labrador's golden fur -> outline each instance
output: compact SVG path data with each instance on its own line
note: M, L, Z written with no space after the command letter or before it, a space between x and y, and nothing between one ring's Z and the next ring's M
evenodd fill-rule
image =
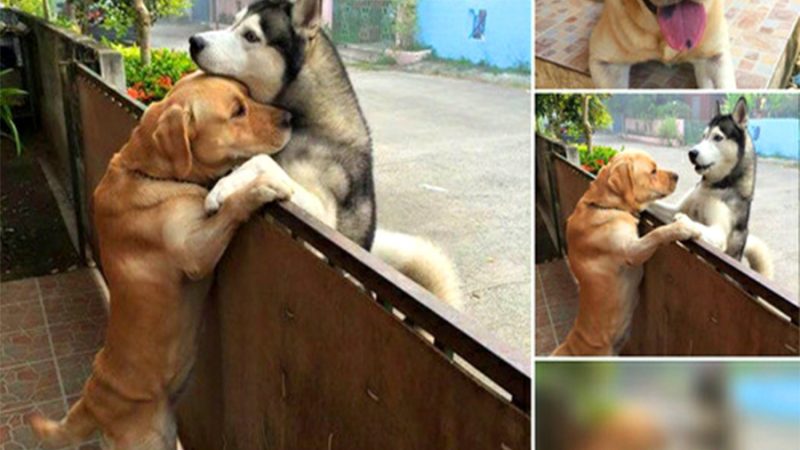
M671 194L676 186L677 174L659 169L650 156L643 152L625 151L615 156L600 172L578 203L567 224L568 257L570 268L579 285L579 312L573 327L564 342L554 351L553 355L616 355L624 343L629 330L631 317L638 300L638 290L642 275L642 266L662 244L699 236L699 226L683 215L675 222L652 231L643 237L639 237L637 229L639 212L651 202Z
M732 59L730 53L730 42L724 0L693 0L705 8L707 16L706 27L701 41L688 51L679 52L671 48L662 35L655 15L648 9L643 0L604 0L604 6L599 20L591 34L589 63L593 81L598 88L628 88L630 66L637 63L655 60L670 64L685 62L691 62L694 66L697 84L701 88L734 89L736 84ZM651 0L654 5L660 7L675 4L677 0Z
M231 169L237 162L256 154L278 152L290 137L288 112L253 102L242 85L230 80L199 74L179 82L166 99L149 107L126 145L112 158L106 173L94 193L94 216L102 264L111 295L110 316L104 345L95 358L93 370L78 401L60 423L37 416L30 418L33 429L48 445L77 443L99 428L107 444L113 449L176 449L176 434L172 405L187 378L195 357L195 340L212 272L238 226L265 202L290 197L292 187L282 179L264 175L231 196L216 214L208 216L203 208L208 185Z

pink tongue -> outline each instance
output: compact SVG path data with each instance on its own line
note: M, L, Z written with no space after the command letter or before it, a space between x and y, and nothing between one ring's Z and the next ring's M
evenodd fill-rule
M696 47L703 35L706 25L706 11L702 5L690 0L685 0L680 3L665 7L659 7L657 17L661 32L669 46L678 51L688 50Z

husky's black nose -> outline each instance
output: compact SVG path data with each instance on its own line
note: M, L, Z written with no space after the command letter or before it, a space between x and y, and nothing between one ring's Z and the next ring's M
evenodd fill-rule
M695 162L696 164L696 160L699 154L699 151L695 149L693 149L688 153L690 161L694 164Z
M197 35L193 35L189 40L191 57L194 58L204 49L207 43L203 38Z

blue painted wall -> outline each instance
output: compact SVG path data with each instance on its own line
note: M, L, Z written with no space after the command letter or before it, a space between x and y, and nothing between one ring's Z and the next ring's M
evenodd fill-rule
M513 68L524 66L530 69L531 57L531 0L418 0L418 42L434 48L438 57L453 59L465 58L475 63L484 62L500 68ZM484 33L481 39L471 39L475 17L481 9L486 11Z
M800 119L751 119L749 122L749 129L750 133L753 138L757 154L764 156L776 156L796 160L800 160Z

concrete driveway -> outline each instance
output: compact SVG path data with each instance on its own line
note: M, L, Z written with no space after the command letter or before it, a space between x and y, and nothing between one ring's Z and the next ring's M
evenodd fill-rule
M531 233L530 139L531 111L529 91L473 81L385 70L374 71L349 68L349 72L373 135L379 227L422 236L439 245L453 258L462 278L466 299L466 313L501 340L530 357L531 351L530 325ZM152 33L153 46L187 50L189 36L207 28L203 25L158 23Z
M798 233L800 201L800 173L797 162L777 159L760 158L758 162L755 194L752 206L749 226L750 232L758 236L766 242L772 251L775 264L775 272L774 281L795 296L795 303L800 289L800 245ZM595 144L644 150L652 155L660 165L678 173L680 178L675 193L666 200L676 204L687 192L693 188L699 179L692 166L688 161L687 148L662 147L631 141L626 141L616 136L606 135L596 135Z
M455 261L463 280L467 297L466 312L506 342L530 355L531 262L530 109L529 92L476 82L389 71L351 71L351 77L372 132L374 143L379 227L424 236L443 247Z

